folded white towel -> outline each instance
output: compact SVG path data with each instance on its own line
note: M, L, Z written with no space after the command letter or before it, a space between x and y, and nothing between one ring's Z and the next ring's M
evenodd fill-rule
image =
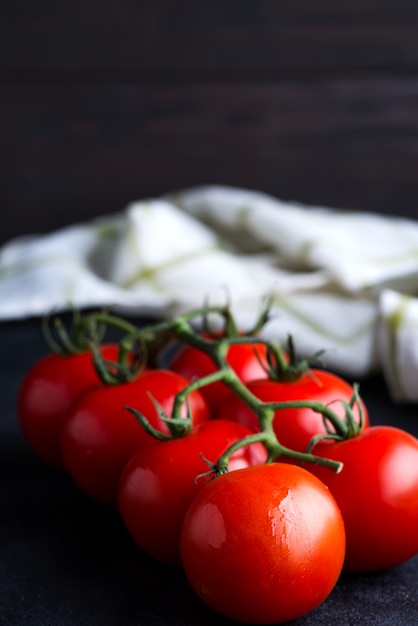
M20 237L5 244L0 251L0 319L23 318L73 306L80 308L111 305L122 313L154 314L160 317L180 313L209 301L211 305L224 304L228 297L238 322L244 328L253 325L264 296L272 296L273 318L265 328L265 333L282 341L292 334L299 353L308 355L324 348L326 365L356 380L371 372L381 369L395 402L418 402L418 227L418 223L411 220L368 213L340 211L285 202L259 192L220 186L207 186L187 190L156 199L134 202L121 212L65 228L47 235Z

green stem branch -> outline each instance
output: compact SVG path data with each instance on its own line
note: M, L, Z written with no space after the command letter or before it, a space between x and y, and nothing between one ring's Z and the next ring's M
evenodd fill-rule
M309 462L323 465L331 468L335 471L340 471L342 464L307 453L298 452L285 447L278 441L273 428L273 419L277 411L286 409L309 408L323 415L325 420L331 423L337 435L343 437L347 435L347 423L342 420L327 406L321 403L307 400L265 403L258 399L239 378L227 362L227 354L230 346L246 343L262 344L266 346L270 360L274 361L279 371L287 365L285 354L280 344L264 337L243 335L225 336L224 332L219 338L212 335L209 339L193 329L192 322L201 316L205 321L211 313L219 315L224 319L224 328L236 328L228 306L217 306L195 309L174 318L139 328L133 324L116 316L105 313L97 313L84 317L80 323L84 325L85 332L99 324L116 327L126 333L121 343L121 357L125 358L134 345L138 342L146 347L149 343L157 340L162 335L168 335L207 354L212 360L217 370L213 374L191 382L186 388L178 393L175 399L171 417L175 423L181 418L181 409L191 392L221 380L237 396L253 410L259 422L260 431L231 446L221 457L216 466L216 473L226 471L230 456L240 447L257 442L263 443L266 448L269 462L283 456L302 463Z
M243 447L257 443L262 443L266 449L268 456L266 462L272 462L277 460L281 457L285 457L299 463L308 463L317 464L329 468L338 473L342 470L343 464L337 461L316 456L310 453L302 453L286 447L280 444L274 434L268 431L261 431L261 432L250 435L232 444L219 458L214 468L214 473L216 476L227 472L230 459L233 454Z

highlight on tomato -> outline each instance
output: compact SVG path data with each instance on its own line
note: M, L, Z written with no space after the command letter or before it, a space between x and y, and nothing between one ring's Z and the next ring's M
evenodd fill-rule
M318 456L343 462L343 470L338 474L318 465L307 464L306 468L318 477L329 487L341 510L346 529L347 545L344 569L353 573L370 572L384 570L400 564L418 554L418 440L411 434L393 426L372 426L345 440L324 439L313 446L312 453Z
M52 352L42 357L28 370L21 383L18 391L17 410L21 430L31 449L43 462L57 469L64 469L64 464L61 453L60 440L61 427L66 413L73 401L85 390L99 383L99 377L93 364L92 354L88 349L77 354L63 355ZM100 349L103 358L112 361L116 361L118 357L118 344L103 344Z
M180 536L183 519L194 497L207 482L207 475L210 470L208 462L215 464L218 458L234 443L251 434L244 426L228 421L217 420L203 422L194 427L188 435L164 442L160 445L141 448L128 462L119 480L119 510L126 526L136 543L146 552L155 558L167 564L179 567L181 563L180 552ZM241 447L230 457L228 467L229 471L265 463L267 454L266 450L260 442L255 444Z
M133 381L112 385L100 384L87 390L79 396L69 409L61 430L61 444L64 463L67 470L79 487L94 498L107 504L116 505L118 481L125 465L134 452L142 446L149 444L157 445L157 439L147 432L132 413L125 408L130 406L141 413L155 430L168 435L170 431L169 426L162 420L160 411L170 417L176 395L188 386L189 382L181 376L173 372L155 369L146 371ZM205 400L199 391L194 391L188 395L187 407L184 403L181 409L181 419L190 419L190 426L210 419L210 413Z
M213 609L230 619L253 624L277 624L296 619L311 611L324 601L334 588L341 573L345 552L345 533L343 519L335 500L325 485L310 472L297 466L274 462L224 474L212 480L195 497L184 519L181 536L181 556L186 577L200 598Z
M346 412L344 402L349 403L353 395L353 387L341 377L329 371L313 368L293 380L274 380L270 378L246 383L247 388L262 402L315 401L329 406L338 417L344 418ZM282 445L296 451L305 451L312 437L321 433L325 434L327 430L322 414L307 407L280 409L276 411L273 424L276 435ZM246 426L255 432L259 430L259 425L256 414L245 402L238 397L232 395L215 414L217 419L230 419ZM363 424L366 428L370 424L368 410L364 402L360 397L359 401L362 412ZM360 416L358 401L352 408L353 414L359 424Z

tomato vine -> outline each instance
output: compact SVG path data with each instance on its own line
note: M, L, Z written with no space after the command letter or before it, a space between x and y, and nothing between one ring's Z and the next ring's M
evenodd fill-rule
M266 347L269 364L286 379L286 375L294 377L298 370L293 353L290 363L286 358L285 350L279 342L253 333L259 331L268 318L268 313L263 309L250 334L237 334L237 327L230 308L226 306L209 306L192 310L170 319L139 327L121 317L104 312L93 312L75 319L77 326L76 335L88 338L97 372L104 384L115 384L132 380L139 373L144 360L155 344L159 346L162 337L173 339L202 351L211 358L216 368L215 372L191 382L176 395L171 415L159 414L169 427L171 436L184 436L190 431L180 413L190 393L219 381L223 382L230 390L253 410L259 422L260 431L236 443L221 456L213 470L213 476L225 473L230 456L240 447L260 441L266 447L269 462L285 457L301 463L311 463L329 467L337 472L341 471L342 463L317 456L310 451L300 452L282 445L275 434L272 423L275 412L291 408L309 408L321 414L330 436L345 438L357 424L352 416L352 406L359 403L358 388L354 387L351 402L344 405L345 418L341 419L330 407L320 402L307 400L264 402L258 399L240 379L228 363L226 356L230 347L242 344L260 344ZM97 345L97 327L116 327L125 333L120 343L118 364L105 362ZM207 320L210 315L219 315L223 324L223 331L208 337L195 328L197 319ZM125 407L134 414L148 432L161 439L168 437L158 433L134 407ZM128 355L134 353L140 356L134 361L135 367L127 365ZM303 360L298 371L306 371L308 360Z

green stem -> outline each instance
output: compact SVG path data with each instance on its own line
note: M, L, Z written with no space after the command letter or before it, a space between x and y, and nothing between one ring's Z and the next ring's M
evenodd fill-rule
M211 357L217 369L216 373L194 381L178 394L175 400L172 416L179 417L180 409L188 394L207 385L221 380L237 396L253 410L257 417L261 432L254 435L252 439L244 439L243 443L237 442L232 449L225 453L225 458L229 458L231 454L249 441L260 441L265 445L268 452L268 460L273 460L281 456L285 456L299 462L310 462L330 467L336 471L340 471L342 464L305 453L301 453L282 446L274 433L273 422L275 411L293 408L309 408L320 413L331 422L339 436L345 435L346 429L341 419L327 406L321 403L313 401L295 401L264 403L255 396L239 378L227 363L226 356L229 346L248 342L248 338L242 337L221 338L217 341L207 340L193 331L184 319L180 318L173 325L173 331L178 339L203 351ZM262 343L277 350L278 358L283 357L281 347L266 339L250 337L252 343ZM220 460L221 471L225 471L225 460Z
M302 453L286 447L279 443L273 432L266 431L262 431L248 436L232 444L219 458L214 469L215 476L217 476L227 472L230 459L233 454L243 447L257 443L262 443L265 447L268 454L267 463L272 462L283 456L299 463L310 463L320 465L329 468L338 473L342 470L343 464L337 461L316 456L310 453Z
M138 327L134 324L118 316L103 312L95 312L87 315L80 319L80 324L83 329L87 330L97 323L112 327L122 331L128 334L134 334L139 331Z
M190 322L200 317L210 314L217 314L227 319L231 314L228 308L224 306L213 306L202 308L194 309L170 320L166 320L138 328L135 324L131 323L120 317L106 313L101 312L97 312L87 315L80 321L86 330L93 324L100 323L119 329L126 333L125 341L134 343L137 341L149 342L155 340L161 333L168 332L173 332L178 326L185 327L189 327L190 332L187 336L196 335L190 328Z
M281 344L265 337L257 336L237 335L237 336L225 338L228 342L228 346L244 344L264 345L275 363L275 367L284 371L288 366Z
M338 435L342 438L347 437L348 429L346 423L333 411L326 405L317 401L303 400L298 401L294 400L295 401L270 402L265 404L275 411L289 409L308 408L320 414L331 423Z
M216 467L221 473L227 469L228 460L233 452L245 445L258 441L264 444L268 453L268 462L284 456L302 463L306 462L315 463L329 467L339 472L342 464L306 453L297 452L281 445L274 432L273 422L275 411L293 408L309 408L319 413L332 424L338 436L344 437L347 433L347 425L327 406L318 402L308 400L265 403L259 400L247 387L228 364L226 356L230 346L245 343L264 344L270 356L276 362L278 369L285 368L287 364L281 345L266 338L242 335L226 336L206 338L192 328L191 324L196 318L203 317L206 321L209 314L217 314L224 318L226 328L235 328L229 308L216 306L196 309L175 318L140 328L116 316L103 313L96 313L82 319L86 329L92 324L102 324L114 326L127 333L123 340L121 354L125 356L137 341L145 345L155 340L163 333L168 333L178 340L207 354L212 360L216 368L216 372L208 376L192 382L176 396L172 412L172 418L174 422L181 418L181 408L187 400L188 395L194 391L214 382L221 381L237 396L253 410L259 422L260 431L231 446L220 458Z
M244 337L222 338L216 341L206 339L192 330L188 324L183 321L183 319L178 319L173 329L175 334L178 339L206 353L212 360L217 369L215 373L195 381L179 394L181 398L175 404L176 410L178 410L178 406L184 399L185 394L217 381L221 381L230 388L233 393L243 400L259 417L262 412L260 419L263 423L263 416L266 410L263 410L263 404L247 387L239 378L235 372L229 365L226 358L230 344L245 343Z
M151 435L151 436L160 441L168 441L173 438L171 434L164 433L160 431L153 427L145 416L140 412L134 408L129 406L124 406L125 410L129 411L135 417L147 434Z
M211 374L195 380L190 383L176 395L172 410L172 416L176 419L181 417L181 409L183 405L187 400L189 394L206 386L219 381L225 382L225 381L229 374L229 368L222 368Z

